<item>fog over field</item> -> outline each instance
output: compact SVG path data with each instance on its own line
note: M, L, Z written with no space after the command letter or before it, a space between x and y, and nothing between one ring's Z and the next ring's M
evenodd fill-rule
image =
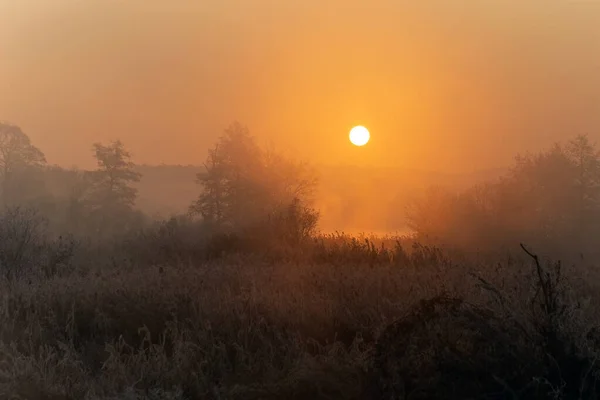
M200 1L100 0L0 0L0 399L56 400L219 399L462 400L466 399L595 400L600 398L600 84L600 0L433 0L429 1L379 0L204 0Z

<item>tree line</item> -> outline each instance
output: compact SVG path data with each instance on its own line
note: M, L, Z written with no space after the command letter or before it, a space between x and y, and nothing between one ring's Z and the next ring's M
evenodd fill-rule
M98 234L110 233L111 228L125 228L131 223L135 215L134 209L137 191L132 185L140 180L141 176L135 171L131 156L122 142L118 140L107 144L93 143L92 152L97 164L97 169L92 171L68 170L48 164L44 153L32 143L28 135L18 126L4 122L0 124L0 202L5 207L35 207L44 215L50 217L55 226L81 232L86 231ZM110 226L113 221L119 221L121 226Z
M135 208L138 192L135 186L143 177L137 170L131 154L119 139L108 144L96 143L91 148L98 167L93 171L69 170L48 164L44 154L18 126L2 121L0 129L0 203L5 207L33 207L49 219L57 230L100 238L107 238L141 228L150 221ZM230 126L208 152L203 171L197 175L197 183L200 187L200 195L190 206L187 215L200 220L213 231L227 233L263 228L282 237L298 240L313 233L318 219L318 213L310 207L317 183L316 174L307 164L290 160L275 150L261 148L245 126L235 123Z
M442 243L473 249L485 249L505 247L514 248L522 241L550 251L563 252L567 251L584 253L597 250L600 231L600 152L587 135L580 135L565 143L558 143L542 151L517 155L508 173L494 181L476 185L469 189L458 193L442 187L432 187L424 194L414 199L407 211L407 219L410 226L419 237Z
M516 243L523 242L554 250L566 249L584 252L595 249L600 232L600 152L587 135L580 135L565 143L557 143L545 150L517 156L508 173L495 180L459 192L443 187L432 187L423 193L416 194L405 212L407 223L419 240L471 249L485 250L506 247L514 248ZM254 236L278 238L292 244L314 235L320 214L312 207L318 182L317 174L308 164L293 160L272 149L261 147L245 126L235 123L227 128L207 154L202 171L196 177L200 195L189 207L186 217L200 222L207 231L226 234L244 232ZM33 206L49 219L59 231L107 238L144 227L150 220L135 208L138 193L135 184L143 178L137 170L130 153L121 141L93 144L92 151L98 167L92 171L68 170L48 164L44 155L18 126L0 122L0 203L6 207Z

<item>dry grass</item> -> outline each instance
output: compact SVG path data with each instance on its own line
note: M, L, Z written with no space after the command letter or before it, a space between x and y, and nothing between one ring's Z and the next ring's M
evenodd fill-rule
M184 263L181 253L172 265L144 265L130 260L126 266L115 261L101 268L80 268L62 276L3 281L0 286L0 398L29 399L392 399L417 398L596 399L596 346L592 328L598 323L596 275L592 268L565 270L556 286L557 310L551 317L536 293L539 280L529 258L515 258L483 263L422 246L407 247L407 242L389 240L379 243L363 238L353 240L342 235L314 241L293 257L287 252L280 258L253 255L231 256L202 262ZM543 272L553 279L556 271L543 264ZM550 316L553 326L543 325Z

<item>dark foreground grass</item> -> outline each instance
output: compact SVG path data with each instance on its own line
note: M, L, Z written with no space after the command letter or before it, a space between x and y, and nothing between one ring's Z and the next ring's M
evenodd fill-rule
M455 262L438 250L415 247L412 252L381 252L377 246L339 240L337 246L321 247L312 256L277 262L249 256L234 256L193 265L132 266L77 270L63 276L5 281L0 286L0 399L553 399L597 399L598 311L597 273L592 267L563 268L528 258L499 258L497 263Z

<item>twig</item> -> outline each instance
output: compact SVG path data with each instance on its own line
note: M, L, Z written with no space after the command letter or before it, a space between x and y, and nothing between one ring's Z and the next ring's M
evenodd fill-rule
M524 252L528 255L534 260L536 267L536 271L538 275L539 282L543 293L544 298L544 302L543 307L548 317L554 312L552 305L553 303L552 298L548 284L550 283L544 276L543 270L539 261L539 257L531 252L521 243L520 245Z

